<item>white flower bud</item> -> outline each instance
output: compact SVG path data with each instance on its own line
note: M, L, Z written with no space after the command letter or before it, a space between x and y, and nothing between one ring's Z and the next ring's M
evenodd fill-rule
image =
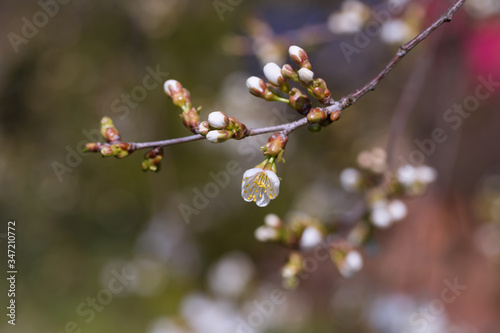
M276 229L273 228L268 226L259 226L255 231L254 235L257 240L263 242L269 241L277 239L278 234Z
M170 97L174 96L172 95L174 94L181 91L182 89L182 85L176 80L174 80L170 79L172 80L167 80L164 84L164 90L166 94Z
M207 135L210 130L209 126L207 121L204 121L200 123L198 129L199 133L203 135Z
M437 177L437 173L435 169L431 167L423 165L416 168L415 169L415 173L416 173L415 177L417 181L427 184L431 183L435 181Z
M284 78L282 74L281 69L276 63L270 62L265 65L263 69L264 74L269 82L275 86L279 86L279 81L284 81Z
M300 54L301 52L305 52L301 47L294 45L293 45L289 47L289 53L290 57L295 57L300 58Z
M264 81L260 78L255 76L251 76L251 77L247 79L246 84L247 88L249 89L251 93L258 96L264 94L266 87Z
M300 247L303 249L307 249L312 248L316 246L322 242L324 237L322 233L318 228L312 226L308 226L310 227L305 228L302 234L300 241Z
M357 251L349 251L345 258L345 264L350 270L355 272L360 270L363 266L363 260L361 254Z
M404 165L400 167L399 166L397 173L397 178L400 183L406 186L411 186L416 180L416 174L415 169L413 166L409 165Z
M280 218L275 214L268 214L264 217L264 221L266 225L273 228L277 228L281 226L282 223Z
M223 130L212 130L207 133L206 138L209 141L213 143L218 143L226 141L229 137L229 135L227 131Z
M295 276L297 274L297 270L295 266L287 265L283 267L281 273L282 277L286 279L287 278L291 278Z
M388 204L387 208L394 221L398 221L406 217L407 213L407 208L405 204L405 203L400 200L394 200Z
M360 253L356 250L352 250L347 252L341 262L337 263L337 266L341 275L346 278L350 277L355 273L359 271L363 266L363 259Z
M289 47L289 55L290 57L295 63L301 67L308 66L310 69L310 65L308 59L307 53L301 48L295 45Z
M346 168L341 172L340 177L340 182L342 187L347 191L352 192L358 189L361 181L361 176L360 172L356 169L352 168Z
M376 204L371 213L370 218L373 224L378 227L381 228L385 228L389 227L392 223L393 222L393 218L389 211L386 203L385 202Z
M222 129L228 126L229 124L229 118L223 113L219 111L214 111L216 112L211 112L208 117L208 123L209 123L211 127L218 129Z
M314 72L306 68L301 68L298 72L299 79L302 84L306 86L310 85L312 82L314 78Z

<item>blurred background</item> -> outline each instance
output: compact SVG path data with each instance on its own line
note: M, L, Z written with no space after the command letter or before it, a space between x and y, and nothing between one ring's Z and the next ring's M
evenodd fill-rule
M500 307L500 155L498 151L500 115L500 3L496 0L469 0L450 23L444 25L409 54L376 89L344 112L341 120L315 134L302 127L290 136L284 163L277 166L282 179L279 197L263 209L240 198L241 174L264 159L258 149L268 138L264 136L217 145L202 141L167 147L160 173L141 172L142 151L122 160L81 153L84 143L95 140L101 117L111 116L124 141L150 141L190 135L178 118L179 112L162 90L165 79L178 79L191 93L194 106L202 105L201 119L205 119L210 111L220 110L253 128L295 120L301 116L281 103L268 103L250 95L244 83L251 74L263 77L262 66L269 61L285 64L289 45L298 44L307 50L316 75L324 78L336 100L370 81L393 57L400 44L413 37L450 7L451 1L414 0L312 1L196 1L192 0L42 1L1 1L0 104L0 230L2 258L7 258L7 221L16 220L17 247L16 326L8 325L5 314L0 324L1 332L135 332L158 333L203 332L430 332L477 333L498 332ZM280 272L289 251L281 246L257 242L253 233L269 212L284 216L297 212L318 218L327 228L352 209L359 198L342 190L338 176L345 167L354 166L360 151L387 146L396 114L409 112L408 122L394 122L401 133L395 161L431 164L439 176L422 197L405 199L409 216L391 228L374 232L374 240L363 252L364 268L350 279L341 278L330 260L323 261L293 292L283 288ZM222 173L230 179L207 196L206 189ZM441 128L447 140L429 143L435 128ZM8 285L3 278L0 295L5 310ZM188 215L179 207L192 207Z

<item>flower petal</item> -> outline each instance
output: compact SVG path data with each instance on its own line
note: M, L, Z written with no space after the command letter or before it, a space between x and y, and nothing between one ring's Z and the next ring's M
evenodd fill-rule
M257 206L262 207L263 207L267 206L270 202L271 199L270 198L267 194L267 193L265 194L261 193L257 198L256 202Z
M243 175L243 180L244 182L247 178L251 178L253 177L258 173L264 171L260 168L254 168L247 170Z

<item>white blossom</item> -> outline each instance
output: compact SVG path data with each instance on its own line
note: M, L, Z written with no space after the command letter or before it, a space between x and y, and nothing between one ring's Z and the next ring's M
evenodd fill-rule
M248 202L254 201L260 208L268 205L270 201L278 196L280 181L277 175L272 171L259 168L253 168L246 171L243 176L241 194L244 200Z
M358 189L361 181L361 176L360 172L356 169L352 168L346 168L341 172L340 177L340 182L342 187L347 191L352 192Z
M343 277L350 277L355 273L361 270L363 266L363 259L361 255L358 251L354 250L350 250L346 255L342 263L339 268L339 271Z
M312 226L310 226L305 228L302 234L300 241L300 247L303 249L307 249L312 248L316 246L322 242L324 237L323 233L317 228Z
M218 129L222 129L229 125L229 118L223 113L219 111L214 111L216 112L211 112L208 116L208 121L210 125L214 128Z
M400 167L399 167L397 171L397 178L400 183L406 186L411 186L416 180L416 174L415 169L413 166L409 165L404 165Z
M257 240L261 242L265 242L269 241L276 240L278 234L277 230L271 227L267 226L259 226L255 231L254 235Z
M360 1L352 0L347 0L342 5L341 11L332 13L329 17L327 22L328 28L332 33L339 34L351 34L355 33L360 32L364 24L369 16L369 10L367 6Z
M389 227L392 223L393 221L393 217L389 211L387 202L384 199L373 204L373 208L371 212L370 217L371 220L374 225L380 228L385 228Z
M407 23L399 19L391 20L386 22L382 25L380 37L382 41L388 44L392 44L403 43L409 38L411 34L411 30Z
M276 63L270 62L265 65L263 69L264 74L269 82L275 86L279 86L279 80L284 80L284 78L282 75L281 69Z
M400 200L393 200L388 204L387 209L389 212L391 216L394 221L398 221L406 217L407 213L407 208L405 204L405 203Z
M415 174L416 180L422 183L427 184L431 183L435 181L437 177L437 173L435 169L431 167L424 165L423 165L416 168L415 169Z

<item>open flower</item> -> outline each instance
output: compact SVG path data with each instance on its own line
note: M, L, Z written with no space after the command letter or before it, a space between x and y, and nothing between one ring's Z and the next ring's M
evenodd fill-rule
M278 177L274 171L265 169L258 166L248 170L243 175L241 195L246 202L255 202L260 207L264 207L268 205L270 201L278 196L280 181Z

